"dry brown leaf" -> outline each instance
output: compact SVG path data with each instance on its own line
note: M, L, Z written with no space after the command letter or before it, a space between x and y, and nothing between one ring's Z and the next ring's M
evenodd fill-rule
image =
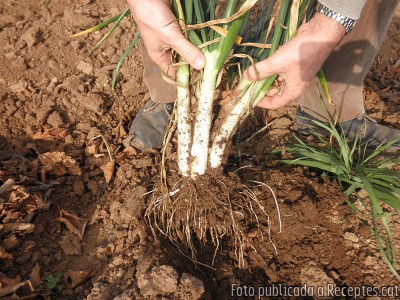
M43 165L44 173L41 177L45 177L45 173L50 172L57 176L61 176L67 174L75 175L80 176L82 172L76 160L62 152L46 152L48 153L39 154L39 159Z
M47 129L43 132L39 132L34 134L32 137L35 140L46 140L50 141L57 140L61 140L65 138L68 132L68 129L64 128L50 128L52 129Z
M50 203L48 202L43 201L43 199L41 195L39 194L33 194L32 196L35 201L36 201L36 206L37 204L38 209L49 209L50 205Z
M32 297L28 297L31 299L33 298L33 294L35 290L30 280L26 280L26 281L18 283L14 285L5 287L4 288L0 288L0 297L1 297L14 293L21 288L23 288L23 295L12 295L12 299L29 299L23 296L32 296Z
M1 214L2 220L5 224L9 223L14 222L17 220L19 220L22 215L23 214L19 211L17 211L12 209L10 210L3 210Z
M0 259L13 259L13 256L9 253L2 247L0 245Z
M135 156L139 153L133 148L134 147L128 146L122 152L115 156L115 157L114 161L119 165L121 165L127 161L130 157Z
M82 240L85 230L86 230L87 220L80 218L74 214L62 209L61 211L60 209L60 216L57 220L65 224L68 230L78 236L80 240Z
M14 185L11 192L5 193L9 195L5 197L4 205L0 209L0 215L4 224L13 222L17 221L26 223L30 221L36 211L40 209L44 209L49 207L49 204L44 202L39 194L32 194L28 192L26 187L17 185ZM34 189L36 186L31 186L27 188Z
M67 271L65 274L65 278L66 278L68 282L70 280L72 289L79 285L88 277L90 273L87 271Z
M14 278L10 278L1 273L0 274L0 285L1 287L12 286L21 282L21 277L22 276L18 275L13 279Z
M219 103L221 105L225 105L235 99L241 93L238 91L222 91L222 98Z
M113 132L115 135L114 142L121 143L122 138L126 137L127 135L127 133L124 126L123 127L123 122L120 122L117 126L116 128L113 128Z
M103 171L106 182L109 183L113 176L115 167L115 161L109 161L109 162L99 167Z
M43 281L42 280L40 273L41 270L39 264L36 264L34 268L32 270L29 276L29 278L32 283L32 284L35 288L41 285Z
M25 200L29 198L31 196L28 192L27 194L25 187L21 186L15 186L14 190L11 193L8 200L9 203L21 203Z
M57 221L64 223L69 231L73 233L78 236L81 241L83 237L79 230L74 226L73 225L68 219L62 217L58 217L60 218L57 218Z
M35 225L31 223L9 223L5 224L0 224L0 232L1 234L5 234L11 232L19 232L25 234L31 233L34 231Z
M33 195L24 201L22 209L28 213L32 213L38 210L39 208L39 196L34 194L35 195ZM42 200L41 202L43 202Z

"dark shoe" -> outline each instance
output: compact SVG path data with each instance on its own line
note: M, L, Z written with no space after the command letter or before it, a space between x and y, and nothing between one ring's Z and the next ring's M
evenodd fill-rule
M376 148L381 144L396 140L398 140L390 147L387 150L391 152L400 152L400 130L377 124L376 121L364 114L357 118L342 122L336 126L339 132L343 132L349 142L353 142L357 138L361 138L361 145L366 145L371 148ZM300 108L297 109L295 123L294 127L296 132L302 135L312 135L329 136L329 132L315 124L312 120L320 121L313 117Z
M169 118L173 112L174 103L157 103L151 100L150 99L138 113L131 124L128 136L122 142L124 146L132 146L138 150L145 151L154 148L161 148L163 144L164 139L169 123Z

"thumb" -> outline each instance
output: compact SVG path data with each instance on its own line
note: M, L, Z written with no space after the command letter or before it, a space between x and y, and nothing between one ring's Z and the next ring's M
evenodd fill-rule
M275 67L274 56L272 56L255 64L251 66L245 70L244 75L247 79L254 81L256 81L267 78L268 77L277 74Z
M175 37L175 39L173 47L176 52L178 52L181 57L190 65L194 68L198 70L200 70L204 68L205 64L205 58L201 50L199 49L189 41L182 35L178 37Z
M289 90L284 88L282 94L276 94L272 96L266 96L261 100L257 106L266 109L276 109L281 107L287 104L291 101L297 98L297 97L292 94Z

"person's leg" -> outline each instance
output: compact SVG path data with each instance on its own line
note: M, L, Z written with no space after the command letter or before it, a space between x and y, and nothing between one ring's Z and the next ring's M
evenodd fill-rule
M331 98L337 109L337 113L340 121L346 121L361 116L365 113L364 106L364 101L362 91L362 85L366 75L370 68L379 50L387 31L399 0L368 0L362 12L361 17L352 32L342 40L324 64L323 69L328 81L328 86ZM307 113L319 119L324 119L326 115L325 111L320 101L320 95L316 87L318 79L308 89L300 101L300 107ZM334 107L324 102L332 117L334 113Z
M143 71L143 79L149 91L150 97L154 102L159 103L171 103L175 102L176 98L176 90L174 85L169 83L164 79L161 71L159 67L151 60L143 43L139 38L138 42L144 68Z
M301 134L311 134L316 131L322 134L328 134L315 126L313 122L306 120L313 118L323 121L336 119L340 122L339 129L344 132L349 141L353 141L357 137L361 137L361 143L374 147L384 142L400 139L400 131L396 129L380 125L365 115L364 100L362 89L363 82L377 54L386 34L396 8L400 0L368 0L364 8L360 19L352 32L344 38L327 60L323 67L328 83L329 94L334 105L327 103L317 78L308 89L300 101L300 106L296 115L295 129ZM400 151L400 140L388 150ZM324 100L324 105L321 104L321 95Z
M169 83L164 79L161 71L158 67L149 57L143 42L139 39L139 47L144 67L143 78L148 88L150 96L150 99L142 108L135 117L130 127L129 133L127 138L122 141L125 146L132 146L139 150L147 150L153 148L159 148L162 146L165 134L167 130L169 122L169 118L172 113L173 107L176 97L176 90L174 85Z

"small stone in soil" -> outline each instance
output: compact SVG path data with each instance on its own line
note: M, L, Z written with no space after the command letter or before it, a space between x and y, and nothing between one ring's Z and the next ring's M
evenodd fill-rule
M138 286L142 295L147 296L165 295L175 292L177 288L178 278L178 273L173 267L165 265L159 266L154 266L150 273L138 274Z
M92 73L93 69L92 65L84 61L80 61L77 66L77 69L88 75L90 75Z
M36 27L31 27L33 28L29 28L26 32L21 35L21 39L26 42L27 46L30 48L36 45L40 42L44 40L43 39L42 33L40 29Z
M55 128L61 127L64 123L64 121L60 113L56 111L54 111L48 116L47 120L47 124Z

